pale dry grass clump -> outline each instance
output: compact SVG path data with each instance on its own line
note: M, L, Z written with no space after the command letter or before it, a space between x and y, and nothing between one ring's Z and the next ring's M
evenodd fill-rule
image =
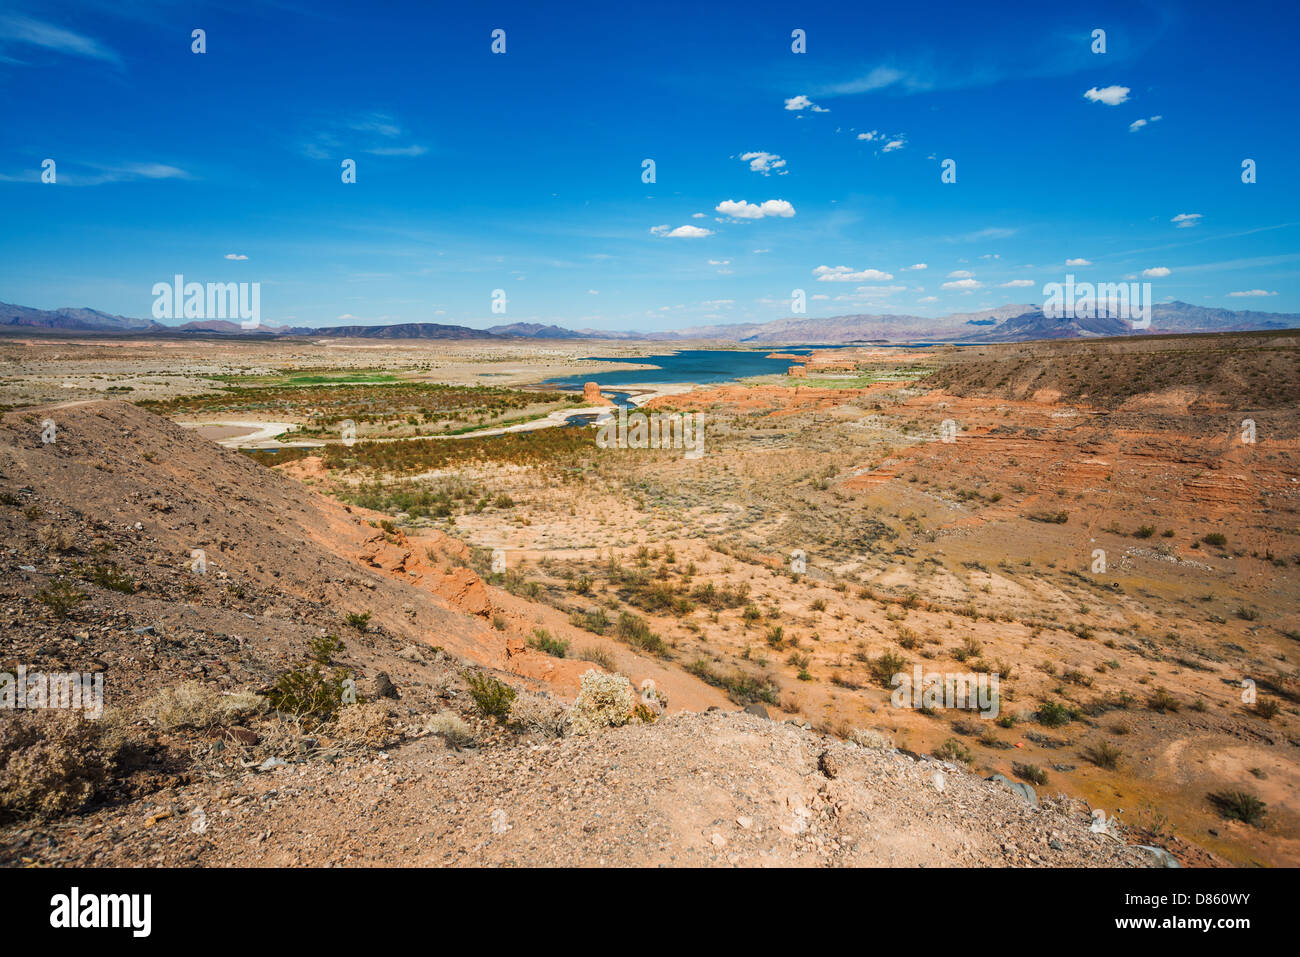
M75 810L84 804L108 777L110 760L101 747L99 726L78 712L44 711L0 712L0 817L46 819Z
M415 736L422 736L426 734L439 734L456 750L475 744L475 736L472 728L465 720L452 712L440 712L425 717L422 723L413 730Z
M380 750L394 746L402 739L402 733L396 723L396 707L385 698L373 701L353 704L341 708L331 723L327 726L327 730L343 744L374 750Z
M863 748L877 750L890 750L895 749L896 745L891 735L876 729L854 729L848 737L851 742Z
M267 700L250 692L242 691L226 693L199 682L191 681L164 690L145 702L143 708L145 715L165 730L188 728L203 730L225 724L235 723L264 709Z
M74 530L65 526L53 525L44 525L38 532L38 539L50 552L59 553L67 553L74 550L76 542L76 534Z
M579 694L569 712L570 727L574 735L586 734L630 723L634 718L637 705L637 698L627 677L620 674L607 674L598 672L592 669L582 676Z
M525 691L518 694L512 703L509 715L509 722L528 730L556 738L563 737L568 729L569 721L569 714L563 706L544 695Z

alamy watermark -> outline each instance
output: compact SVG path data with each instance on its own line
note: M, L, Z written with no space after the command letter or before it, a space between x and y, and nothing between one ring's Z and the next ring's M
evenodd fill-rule
M704 413L694 412L661 414L637 412L629 414L626 407L621 407L616 417L613 413L606 413L597 419L598 430L596 443L599 448L644 449L684 449L686 459L699 459L704 453Z
M153 285L151 294L155 297L152 309L152 316L157 320L183 318L187 320L239 319L242 329L255 329L261 325L260 297L260 282L205 283L185 282L183 274L175 274L172 283L159 282Z
M898 708L909 708L933 710L950 709L977 711L981 718L996 719L1000 709L998 673L980 674L923 673L921 665L915 665L911 675L901 672L892 676L890 684L894 689L891 695L891 706Z
M1044 303L1042 312L1049 318L1093 319L1110 317L1130 321L1133 329L1145 329L1151 325L1151 286L1150 282L1136 283L1075 283L1073 274L1067 274L1065 283L1048 282L1043 288Z
M90 718L97 719L102 716L104 707L104 673L62 672L58 673L28 672L26 665L19 665L16 672L0 672L0 710L31 710L46 709L81 710Z

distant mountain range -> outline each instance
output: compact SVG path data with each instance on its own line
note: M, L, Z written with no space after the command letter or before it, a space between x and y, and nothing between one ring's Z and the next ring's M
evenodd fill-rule
M554 325L516 323L480 330L458 325L415 323L321 327L262 327L246 331L236 322L215 319L168 327L153 320L117 316L87 308L38 309L0 303L0 333L64 333L157 336L295 336L379 339L606 339L660 341L707 339L744 344L812 344L930 342L986 343L1137 335L1277 330L1300 327L1300 314L1264 313L1197 306L1176 301L1151 306L1151 327L1137 331L1126 321L1105 316L1082 320L1048 317L1037 304L1013 304L973 313L958 313L939 318L904 315L852 315L823 318L788 318L762 323L722 324L651 333L572 330Z

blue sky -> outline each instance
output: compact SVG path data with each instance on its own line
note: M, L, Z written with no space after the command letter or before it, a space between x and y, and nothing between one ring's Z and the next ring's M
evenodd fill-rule
M148 317L156 281L260 282L263 321L297 325L415 321L458 323L552 322L575 328L662 330L715 322L763 321L790 316L792 289L806 290L809 317L877 312L940 315L1041 299L1045 282L1148 280L1154 297L1236 309L1300 312L1296 5L1280 3L768 3L483 3L468 12L433 3L211 5L139 2L0 5L0 300L44 308L83 306ZM57 183L39 182L44 158L56 160ZM506 315L490 312L492 290L506 290ZM191 53L192 29L206 30L207 53ZM342 184L340 163L356 160L357 183ZM506 54L490 52L493 29L506 30ZM1241 162L1256 160L1257 183L1241 183ZM806 30L807 53L792 53L792 30ZM956 161L956 183L941 183L942 160ZM1094 28L1106 30L1106 53L1092 53ZM655 160L656 183L641 182L645 158Z

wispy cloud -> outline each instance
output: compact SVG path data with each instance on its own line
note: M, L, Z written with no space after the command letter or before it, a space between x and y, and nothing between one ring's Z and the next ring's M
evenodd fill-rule
M302 153L312 159L334 159L358 153L382 157L416 157L429 152L427 147L417 143L401 144L395 141L405 138L408 134L399 121L386 113L372 112L340 121L328 123L301 146Z
M17 14L0 16L0 47L16 44L36 47L65 55L103 61L120 65L121 60L118 54L95 39L49 23Z
M87 168L95 172L66 171L62 166L55 166L56 179L54 185L80 187L145 180L189 179L193 178L188 172L176 167L159 163L136 163L114 166L87 164ZM0 182L41 182L41 170L35 169L18 174L0 174Z
M762 151L752 151L743 154L739 157L741 161L748 162L751 170L768 177L774 171L781 175L786 175L788 171L781 168L787 166L786 161L778 155Z

